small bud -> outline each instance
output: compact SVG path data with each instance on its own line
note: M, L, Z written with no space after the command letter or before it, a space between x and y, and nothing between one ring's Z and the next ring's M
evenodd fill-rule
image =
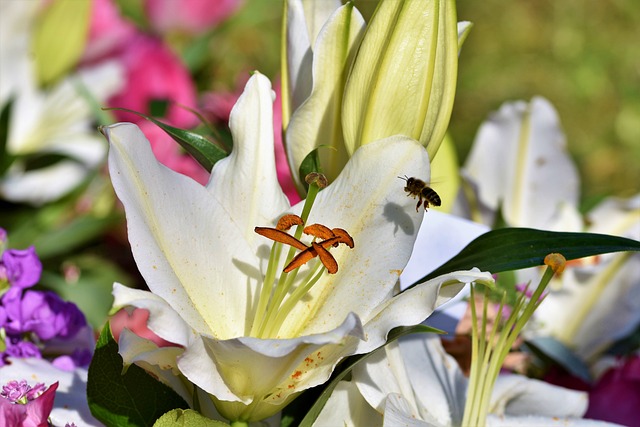
M555 274L560 274L563 272L567 262L564 256L558 253L551 253L546 256L544 260L544 264L552 268Z

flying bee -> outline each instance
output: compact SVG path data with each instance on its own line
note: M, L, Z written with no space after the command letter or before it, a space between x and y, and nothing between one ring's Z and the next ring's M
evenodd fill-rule
M406 185L403 189L407 192L407 196L412 196L414 199L418 196L418 202L416 206L416 211L417 213L421 204L424 206L425 212L430 205L437 206L441 206L441 200L437 192L430 187L423 181L417 178L411 177L407 177L406 175L403 177L397 177L406 181Z

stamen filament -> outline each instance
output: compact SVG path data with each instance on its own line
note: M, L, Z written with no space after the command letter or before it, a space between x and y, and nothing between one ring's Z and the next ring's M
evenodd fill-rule
M487 322L488 292L486 288L483 300L483 316L481 324L482 331L478 331L478 321L475 303L475 291L472 285L471 290L472 340L472 356L467 396L462 425L484 426L490 409L490 400L493 388L505 358L525 325L542 301L541 297L554 274L563 270L566 261L560 254L551 254L544 259L548 267L530 299L526 297L529 285L525 289L517 298L511 313L504 325L498 333L506 300L506 294L503 294L497 314L488 339L486 328ZM497 333L497 343L493 343Z
M282 325L287 317L293 309L298 301L314 286L324 273L322 262L317 262L315 266L308 274L304 280L284 302L279 309L273 322L271 322L272 327L269 333L275 335Z
M282 244L278 242L274 242L271 250L268 264L264 280L261 287L259 300L249 336L256 336L258 328L263 322L268 303L274 290L275 277L281 253L281 248Z
M264 280L260 294L258 305L252 326L250 336L265 338L271 335L265 335L265 331L270 331L274 328L270 324L274 321L284 298L287 294L293 284L297 274L298 269L288 273L281 273L274 287L274 283L282 250L281 244L275 243L272 248ZM303 224L306 223L316 197L319 192L319 188L317 184L311 183L308 189L308 193L300 216ZM285 266L295 256L296 250L294 247L290 247L285 258ZM298 241L301 237L304 229L303 225L296 225L294 236Z

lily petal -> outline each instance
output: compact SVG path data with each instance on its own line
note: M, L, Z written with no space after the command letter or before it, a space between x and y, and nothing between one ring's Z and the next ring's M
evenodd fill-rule
M234 143L233 152L214 166L207 188L210 194L209 198L213 198L227 214L229 219L242 234L244 240L256 249L256 241L263 241L253 230L256 225L265 224L275 224L278 215L289 208L289 203L278 182L275 165L273 122L273 104L275 95L271 88L271 82L256 71L247 83L244 91L231 111L229 123Z
M566 150L566 144L555 109L546 99L535 96L529 104L522 102L506 103L481 126L464 169L466 175L478 188L478 201L496 211L499 202L503 201L502 214L509 225L549 229L553 219L558 215L562 202L577 206L579 180L577 172Z
M487 284L495 282L489 272L480 272L477 268L470 271L459 271L440 276L403 292L387 301L378 307L376 313L370 318L363 322L367 336L367 342L361 342L358 348L358 353L368 352L383 344L386 339L386 332L397 326L403 326L414 325L422 322L433 313L436 308L457 295L466 284L474 282Z
M294 113L287 129L286 146L291 169L298 188L303 188L297 172L304 158L314 149L322 145L329 146L319 152L324 171L330 181L334 180L347 162L348 156L343 140L340 115L343 97L343 89L352 60L364 32L365 24L364 20L354 5L350 3L339 8L330 18L319 34L314 48L313 61L313 88L311 94Z
M250 270L243 274L241 268L256 265L252 249L244 239L244 230L240 230L228 211L213 199L207 189L189 178L166 168L155 159L148 142L137 126L130 124L118 124L102 129L110 142L109 165L113 186L125 207L132 250L140 271L152 291L171 305L194 330L220 337L232 337L245 335L245 325L238 319L244 319L247 309L246 294L255 283L247 283L248 291L244 284L249 276L259 274ZM206 283L215 284L232 283L237 286L201 286Z
M407 174L428 177L429 163L426 151L416 142L408 138L397 136L371 143L355 153L337 180L319 193L308 219L308 223L319 223L331 228L338 227L348 230L355 242L355 249L340 247L331 250L340 267L337 274L323 276L314 286L309 295L314 303L310 310L309 304L298 304L281 330L282 336L294 336L318 333L334 328L351 312L355 312L365 323L371 316L373 311L388 298L411 253L414 241L423 213L416 213L413 199L409 198L403 190L403 183L396 176ZM303 206L299 204L293 208L298 212Z
M347 427L370 426L382 425L383 420L381 414L368 405L353 382L341 381L334 389L325 405L332 410L321 412L313 425L315 427L334 427L338 425Z
M548 383L518 375L500 375L497 379L492 394L492 402L489 410L492 414L506 415L534 414L538 416L553 417L581 417L586 413L588 402L588 396L585 392L575 391L552 385Z
M286 51L286 75L283 71L283 83L290 95L283 100L283 124L286 129L291 111L295 111L310 94L313 82L311 76L313 54L312 50L321 29L334 11L341 6L341 2L337 0L312 1L306 0L287 0L286 5L285 25L287 34L285 47Z

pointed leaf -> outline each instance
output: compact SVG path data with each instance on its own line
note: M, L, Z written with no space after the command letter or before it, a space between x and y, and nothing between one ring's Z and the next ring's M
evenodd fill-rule
M469 269L476 267L483 271L488 271L495 273L543 265L544 258L547 254L555 252L560 253L568 260L606 253L625 251L640 251L640 242L622 237L600 234L582 233L555 232L524 228L505 228L491 231L480 236L468 245L454 257L432 272L416 282L413 286L417 284L449 272Z
M168 125L142 113L123 108L113 108L116 110L121 110L135 114L148 120L160 127L186 150L200 165L208 171L212 169L214 164L218 161L224 158L229 154L202 135L189 131L181 129Z
M176 408L188 409L185 401L170 388L154 379L142 369L134 365L130 366L124 375L122 374L123 362L121 357L118 353L118 347L107 324L102 330L88 373L87 398L92 415L106 425L131 426L148 426L165 413Z

